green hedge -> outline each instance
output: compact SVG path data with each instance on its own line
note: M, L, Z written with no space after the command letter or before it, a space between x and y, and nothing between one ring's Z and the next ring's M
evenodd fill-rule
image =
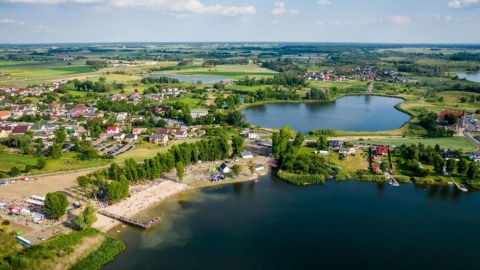
M394 178L400 183L409 183L410 181L410 177L401 175L395 175Z
M106 239L102 245L95 251L91 253L85 258L74 265L70 270L83 270L87 269L91 270L95 269L99 269L105 264L113 260L116 255L125 250L125 245L120 241L112 238L106 235Z
M338 181L346 181L351 179L351 176L348 174L339 174L335 175L335 180Z
M412 179L415 184L427 185L438 184L434 179L431 179L419 177L413 177Z
M322 175L316 175L298 174L294 174L286 172L282 170L277 171L277 176L281 179L291 184L298 185L324 184L325 182L325 177Z
M364 174L360 174L362 175L358 175L357 178L359 181L370 182L380 182L380 183L388 181L387 180L387 179L384 175L380 175Z

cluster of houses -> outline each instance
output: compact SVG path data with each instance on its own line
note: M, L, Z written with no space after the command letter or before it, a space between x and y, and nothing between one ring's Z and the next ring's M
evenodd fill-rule
M23 89L18 88L20 87L7 87L9 86L0 87L0 101L1 101L13 96L21 96L25 97L30 96L41 96L48 93L56 90L61 84L65 84L69 81L65 80L62 80L58 82L52 82L52 83L48 85L46 84L42 84L36 87L30 87Z
M353 68L349 68L344 70L342 74L338 74L331 70L327 70L319 72L308 72L303 75L306 80L321 81L341 81L350 80L373 81L400 82L406 82L404 76L400 74L393 70L383 70L381 71L371 67L357 67Z

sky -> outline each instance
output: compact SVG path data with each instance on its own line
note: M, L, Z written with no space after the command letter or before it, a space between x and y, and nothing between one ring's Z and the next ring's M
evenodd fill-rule
M259 0L0 0L0 43L62 43L85 42L226 42L352 42L375 43L480 43L480 0L285 0L281 1Z

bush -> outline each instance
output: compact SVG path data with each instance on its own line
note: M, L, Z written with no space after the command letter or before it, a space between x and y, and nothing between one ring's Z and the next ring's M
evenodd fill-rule
M324 184L325 182L325 177L322 175L299 174L294 174L286 172L282 170L277 171L277 176L281 179L291 184L298 185Z
M351 179L351 176L348 174L338 174L335 176L335 180L338 181L346 181Z
M399 175L395 175L394 178L400 183L409 183L410 181L410 177L406 176Z
M435 180L426 178L418 177L413 177L412 179L415 184L427 185L436 184L437 182Z

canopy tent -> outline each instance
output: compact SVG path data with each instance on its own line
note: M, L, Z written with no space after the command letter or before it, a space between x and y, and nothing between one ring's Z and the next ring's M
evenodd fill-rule
M35 200L28 199L24 201L26 201L26 202L31 204L40 206L44 206L44 202Z
M30 197L35 200L44 201L45 201L45 196L41 196L33 195Z
M212 167L210 170L211 173L213 173L217 171L217 168L216 167Z

